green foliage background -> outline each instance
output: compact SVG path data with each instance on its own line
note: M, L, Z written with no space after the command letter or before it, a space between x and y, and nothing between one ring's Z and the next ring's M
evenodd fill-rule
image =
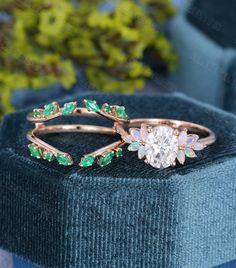
M173 15L175 11L170 0L145 0L133 1L129 0L109 1L115 4L114 10L108 11L100 11L99 6L104 2L100 0L82 0L78 1L60 0L0 0L0 11L12 15L13 20L0 24L0 103L3 114L14 110L10 101L12 91L16 89L32 88L37 89L45 88L58 81L68 90L76 81L75 65L79 65L83 68L90 83L93 88L109 92L116 91L128 93L143 87L145 78L152 76L152 70L142 62L145 50L150 49L158 60L167 64L169 71L175 67L176 57L172 50L171 44L161 31L156 29L155 22L163 23L168 17Z

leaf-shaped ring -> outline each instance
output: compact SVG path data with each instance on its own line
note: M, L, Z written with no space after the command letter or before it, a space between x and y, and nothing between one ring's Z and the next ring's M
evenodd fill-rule
M119 123L125 123L129 122L124 106L114 105L110 105L106 103L100 106L93 100L84 100L85 108L78 107L77 102L66 102L62 108L57 102L50 103L44 106L44 108L34 109L33 112L28 115L27 119L31 122L35 124L35 128L27 133L27 139L32 143L28 145L31 156L35 157L35 158L51 162L55 160L61 165L66 166L71 166L74 162L71 155L52 146L43 141L39 136L43 134L56 133L67 133L71 132L82 133L92 133L106 135L117 135L117 141L90 153L85 155L80 159L79 166L84 168L92 166L96 163L101 167L106 166L112 162L114 158L118 158L122 156L122 146L124 142L120 137L115 130L114 124ZM62 116L74 116L97 117L103 117L113 122L113 126L110 127L94 125L72 124L50 125L46 125L47 122Z

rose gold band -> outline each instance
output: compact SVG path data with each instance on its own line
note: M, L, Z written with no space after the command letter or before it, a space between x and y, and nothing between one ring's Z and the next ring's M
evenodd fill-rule
M61 151L56 148L51 146L43 141L39 138L36 136L44 134L61 133L91 133L96 134L113 135L117 135L117 134L114 128L103 127L99 126L91 125L79 125L81 124L75 125L76 124L70 125L57 125L45 126L42 122L39 126L39 123L36 128L29 132L27 136L27 139L33 143L46 150L48 150L54 153L55 154L64 153L66 153ZM102 154L105 152L116 148L123 144L124 142L120 140L118 140L118 141L107 146L101 148L91 153L92 155L96 156Z
M115 122L122 122L124 123L130 121L125 119L115 117L115 116L107 114L102 111L97 112L90 111L86 108L77 108L69 115L71 116L75 116L94 117L105 117L105 118ZM46 122L51 120L62 116L60 109L58 112L48 117L44 117L40 118L34 117L30 113L27 117L27 120L34 123L39 123Z

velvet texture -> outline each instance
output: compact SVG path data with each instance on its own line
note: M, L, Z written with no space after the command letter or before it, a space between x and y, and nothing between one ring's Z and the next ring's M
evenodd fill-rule
M236 34L235 30L236 20L235 12L236 8L236 2L233 0L221 1L223 0L194 0L192 5L189 9L187 17L190 22L219 44L224 47L236 48Z
M234 47L229 45L222 46L221 41L235 40L235 31L233 28L235 20L234 12L235 8L235 1L231 0L226 2L219 0L198 0L194 1L186 1L186 6L182 12L172 20L170 29L172 41L175 49L179 56L179 60L176 71L170 75L171 86L173 83L177 88L177 90L182 92L201 101L207 102L213 105L234 113L235 113L235 73L233 63L236 57L235 42ZM215 29L217 34L214 37ZM221 34L220 30L224 31Z
M225 109L232 112L236 114L236 56L235 56L229 66L227 78L226 83L226 91L224 97L224 109Z
M43 267L67 268L78 267L108 267L135 267L187 268L212 267L236 258L236 172L236 117L217 109L204 105L180 95L153 96L85 95L86 98L96 99L100 105L105 102L126 105L129 117L157 117L181 119L203 124L215 131L218 137L217 142L200 153L197 159L189 160L186 166L157 170L137 159L137 155L125 150L124 157L116 160L110 165L104 168L96 166L86 169L82 169L76 166L66 168L59 166L56 162L50 163L30 157L27 148L26 132L33 126L24 119L28 111L22 111L6 117L1 127L0 167L0 246ZM71 153L76 161L80 156L117 139L104 136L84 134L52 134L44 137L47 142ZM63 122L98 123L97 119L72 117L63 119ZM78 96L71 96L71 100L78 100Z

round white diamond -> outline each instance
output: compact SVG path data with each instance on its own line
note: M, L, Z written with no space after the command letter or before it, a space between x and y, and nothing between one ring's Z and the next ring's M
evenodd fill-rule
M145 148L146 156L146 161L151 165L156 168L166 168L170 166L175 160L177 156L178 150L178 138L179 137L174 134L174 129L168 126L164 125L158 125L160 126L153 127L152 131L148 136L146 140Z

